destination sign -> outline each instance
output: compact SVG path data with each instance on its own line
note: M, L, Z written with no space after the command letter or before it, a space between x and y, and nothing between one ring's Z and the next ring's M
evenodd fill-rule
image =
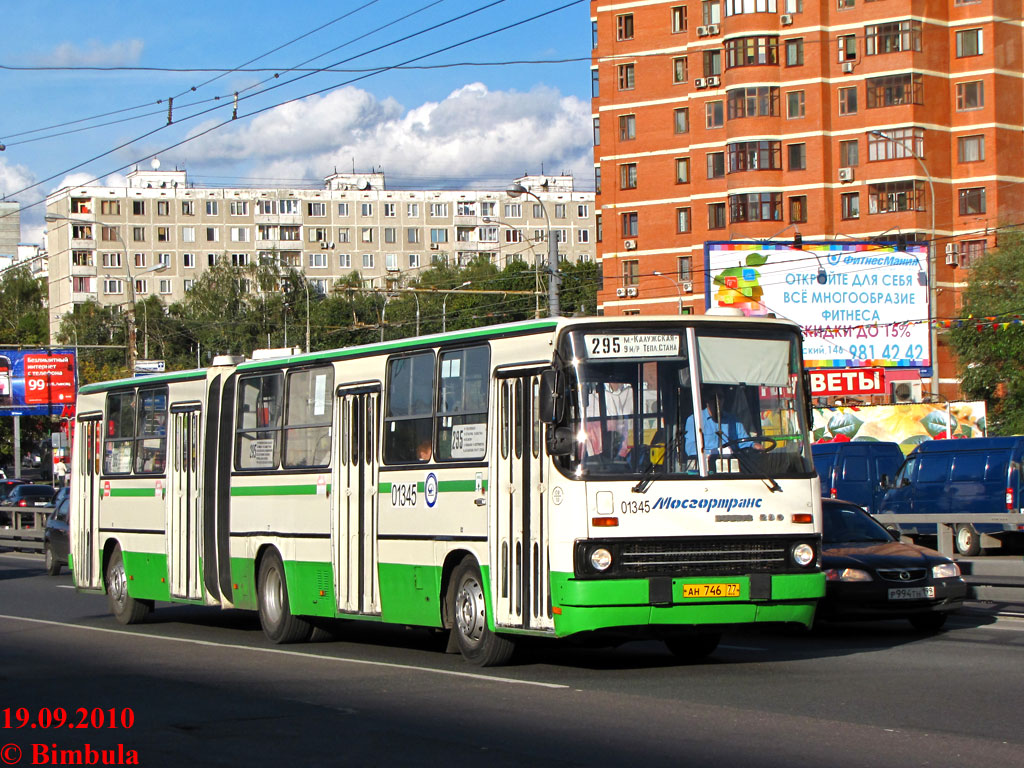
M678 334L584 334L584 341L587 357L593 359L614 358L665 357L678 356L680 343Z

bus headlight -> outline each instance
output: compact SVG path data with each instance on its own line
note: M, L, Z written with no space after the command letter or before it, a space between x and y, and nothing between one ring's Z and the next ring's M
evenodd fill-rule
M591 551L590 556L590 564L597 572L602 572L608 569L612 563L612 554L608 549L601 547Z
M791 554L794 561L799 567L805 567L811 564L815 559L815 551L813 547L806 543L802 543L795 546L792 550Z

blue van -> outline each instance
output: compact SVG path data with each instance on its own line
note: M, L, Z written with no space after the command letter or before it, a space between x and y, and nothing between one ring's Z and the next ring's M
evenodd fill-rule
M873 515L878 511L878 506L886 490L886 483L892 481L904 460L904 455L897 443L881 441L850 441L813 444L812 448L814 465L821 480L822 496L841 499L857 504Z
M900 469L880 505L880 512L898 514L948 514L981 513L995 514L1022 511L1020 495L1021 464L1024 459L1024 437L999 437L927 441L916 447ZM958 554L970 556L979 554L981 547L980 534L1024 530L1024 516L1020 524L959 524L955 530L954 544ZM907 533L934 534L936 526L932 524L906 524L899 527Z

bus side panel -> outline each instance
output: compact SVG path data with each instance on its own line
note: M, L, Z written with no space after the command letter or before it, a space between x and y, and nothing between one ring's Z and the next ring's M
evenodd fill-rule
M216 375L211 380L208 391L203 454L203 550L204 554L202 566L203 580L206 593L210 602L219 602L221 595L217 576L218 570L218 554L216 532L218 502L217 463L219 435L223 418L220 408L220 375Z

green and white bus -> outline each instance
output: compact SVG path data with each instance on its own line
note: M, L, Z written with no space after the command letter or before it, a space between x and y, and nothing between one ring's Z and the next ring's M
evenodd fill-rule
M810 624L825 582L820 567L820 486L811 459L799 328L786 320L704 316L546 319L271 359L217 359L211 368L82 386L77 406L71 524L73 577L79 590L107 592L113 614L124 624L141 621L157 600L256 610L268 639L278 643L307 640L318 617L357 619L450 630L448 647L481 666L507 662L518 637L608 635L610 639L654 637L690 661L712 653L724 628L768 622Z

